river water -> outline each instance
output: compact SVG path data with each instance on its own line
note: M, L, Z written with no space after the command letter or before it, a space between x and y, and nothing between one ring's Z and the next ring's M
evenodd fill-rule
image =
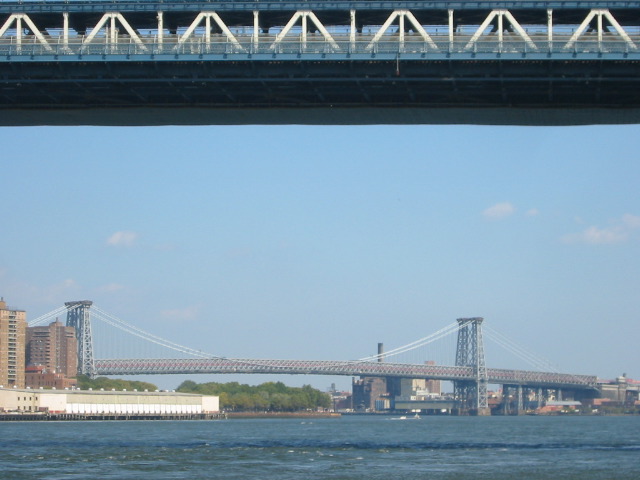
M340 418L314 419L237 419L217 421L41 422L0 422L0 476L1 480L56 479L283 479L452 479L639 479L640 475L640 417L426 417L405 420L386 417L347 416Z

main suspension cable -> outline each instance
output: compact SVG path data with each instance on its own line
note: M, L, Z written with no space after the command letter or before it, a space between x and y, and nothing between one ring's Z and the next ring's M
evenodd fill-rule
M359 359L359 361L366 362L394 356L422 347L442 338L452 333L467 324L467 322L461 325L455 322L427 336L405 345L382 353Z
M95 307L92 310L93 314L99 319L119 329L143 339L161 346L194 356L205 358L222 358L212 354L199 351L189 347L173 342L152 334L130 324Z

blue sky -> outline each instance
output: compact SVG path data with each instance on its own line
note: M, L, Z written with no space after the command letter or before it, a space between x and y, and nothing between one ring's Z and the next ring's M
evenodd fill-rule
M200 350L231 357L318 359L352 359L375 353L376 342L384 342L388 349L413 341L465 316L483 316L487 325L553 362L562 371L612 378L622 373L640 379L638 344L640 300L640 202L639 126L555 127L401 126L304 127L300 126L239 127L71 128L0 128L2 195L0 250L0 295L33 319L71 300L90 299L106 311L155 334ZM498 367L518 366L496 346L487 345L487 364ZM333 381L345 387L350 379L315 378L310 381L321 388ZM266 379L242 377L233 380L252 383ZM178 378L155 381L176 386ZM198 377L197 382L230 378Z

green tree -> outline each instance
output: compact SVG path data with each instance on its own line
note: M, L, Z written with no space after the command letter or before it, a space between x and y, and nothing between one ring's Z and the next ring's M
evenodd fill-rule
M116 390L135 390L142 391L146 390L150 391L154 391L158 389L156 385L147 382L135 381L131 381L119 379L111 379L107 377L99 377L92 379L85 375L77 375L78 388L85 390L90 388L96 390L100 389L109 390L115 389Z
M223 384L214 382L199 384L188 379L180 384L176 391L187 393L197 393L207 395L219 395L221 408L228 410L259 411L292 411L322 408L330 408L331 400L328 394L319 391L307 384L301 388L287 387L283 382L266 382L257 386L253 386L231 382Z

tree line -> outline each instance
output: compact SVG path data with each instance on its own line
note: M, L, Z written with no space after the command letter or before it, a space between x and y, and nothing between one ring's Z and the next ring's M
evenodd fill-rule
M147 390L153 392L159 388L155 385L147 382L137 381L133 381L118 379L111 379L107 377L99 377L92 379L85 375L79 375L76 377L77 381L77 386L82 390L87 390L91 388L94 390L104 389L105 390L126 390L131 391L135 390L142 391Z
M176 391L184 393L195 393L205 395L214 395L220 397L220 408L229 411L245 411L249 412L258 411L289 412L295 411L314 410L331 407L331 397L327 394L320 391L308 385L301 387L288 387L281 382L267 382L256 386L252 386L236 382L222 383L213 382L198 384L190 379L180 384Z

